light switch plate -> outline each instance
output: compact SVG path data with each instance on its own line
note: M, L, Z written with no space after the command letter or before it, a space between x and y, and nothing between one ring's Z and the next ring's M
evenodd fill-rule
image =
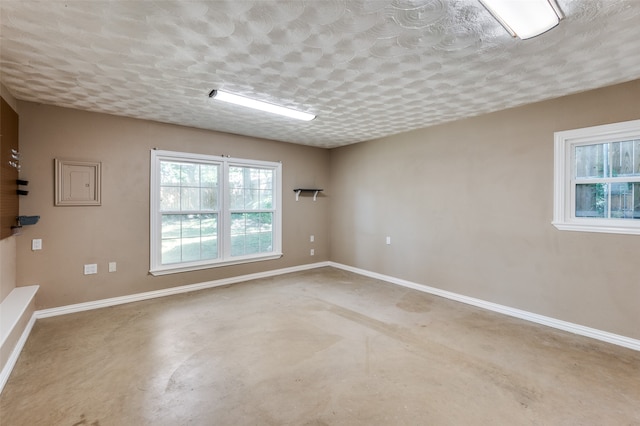
M42 250L42 239L32 239L32 251L41 250Z

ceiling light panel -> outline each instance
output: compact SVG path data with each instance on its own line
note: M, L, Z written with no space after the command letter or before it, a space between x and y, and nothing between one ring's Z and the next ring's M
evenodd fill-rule
M524 39L532 38L545 32L556 26L563 17L562 13L554 0L479 0L487 9L505 28L509 32L514 36Z
M249 108L284 116L305 121L311 121L317 117L313 114L308 113L261 101L223 91L219 90L212 90L209 95L213 99Z

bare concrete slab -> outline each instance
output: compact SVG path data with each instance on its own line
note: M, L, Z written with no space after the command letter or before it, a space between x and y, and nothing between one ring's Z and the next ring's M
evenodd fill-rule
M640 425L640 353L630 350L497 314L332 268L320 269L104 309L38 320L0 399L0 425L519 425Z

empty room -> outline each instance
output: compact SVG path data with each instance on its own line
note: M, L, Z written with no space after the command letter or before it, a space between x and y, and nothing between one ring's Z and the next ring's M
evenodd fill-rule
M0 425L640 425L640 2L633 0L94 0L0 1L0 158Z

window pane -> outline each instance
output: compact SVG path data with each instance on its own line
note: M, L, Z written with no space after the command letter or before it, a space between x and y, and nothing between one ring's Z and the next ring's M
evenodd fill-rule
M273 192L270 190L262 190L260 194L260 204L259 208L262 209L271 209L273 205Z
M162 239L169 239L180 238L181 234L181 215L162 215L162 220L161 231Z
M178 185L180 182L180 172L181 164L177 163L162 161L160 169L160 181L161 185Z
M259 190L251 189L247 190L245 190L245 200L244 205L246 210L254 210L258 208L259 206Z
M620 219L640 219L640 183L626 183L580 184L576 185L576 217L590 217Z
M182 238L191 237L200 237L200 217L197 215L186 215L182 217L182 235L181 233Z
M201 215L201 259L213 259L218 257L217 237L218 233L217 214L207 214L205 215Z
M181 252L181 239L163 239L161 246L161 263L164 264L178 263L182 261Z
M264 212L255 215L259 220L259 236L260 252L269 252L273 250L273 229L272 224L273 218L273 214Z
M640 221L640 183L636 183L634 184L633 185L633 200L634 205L633 216L634 219L639 219Z
M180 183L184 186L199 186L200 182L200 166L197 164L182 164L181 171L181 179Z
M180 187L165 186L160 187L160 211L175 211L180 210Z
M231 213L231 235L240 235L245 233L245 227L246 229L245 220L245 213Z
M273 205L273 170L247 167L234 167L230 167L230 210L248 210L271 209Z
M242 171L243 169L239 167L229 167L229 184L230 188L242 188L243 186L243 175Z
M252 189L259 189L260 187L260 175L261 170L259 169L249 168L245 168L245 174L249 180L249 184L248 186Z
M634 156L633 168L635 172L636 175L640 175L640 140L636 140L634 144Z
M272 223L273 213L232 213L231 218L231 256L237 256L273 251L273 246Z
M611 172L610 176L616 177L620 174L621 164L621 142L609 143L609 148L610 162Z
M219 166L215 165L166 162L161 163L160 211L179 211L218 210L218 194L219 189L217 185Z
M204 260L214 259L218 257L217 241L217 237L211 236L213 237L203 237L201 245L201 259Z
M604 177L605 163L605 153L607 149L607 144L599 144L595 145L575 146L576 176L578 178L583 178Z
M267 190L272 190L273 188L273 170L268 170L262 169L260 172L261 176L260 177L260 189Z
M240 210L244 209L244 189L235 188L230 190L230 210Z
M611 218L621 218L628 219L633 218L633 185L630 183L614 183L610 185L611 199Z
M200 183L202 187L216 187L218 182L218 166L214 165L200 165L200 171L201 175L200 179Z
M269 231L270 232L261 232L260 235L260 247L262 252L269 252L273 250L273 232Z
M635 171L634 166L634 141L627 141L623 142L618 142L610 144L612 171L612 177L623 176L628 176L633 175Z
M162 242L161 263L165 264L208 259L213 259L218 257L218 250L217 239L218 231L217 214L207 214L199 215L194 214L190 215L162 215Z
M606 205L606 197L605 190L606 184L578 184L576 187L576 217L598 217L603 218L608 209Z
M192 211L200 209L200 192L199 188L181 187L181 210L186 211Z
M201 236L217 236L217 215L213 214L208 214L206 215L201 215Z
M236 256L244 254L244 248L246 228L245 223L245 214L241 213L232 213L231 216L231 255Z
M183 238L181 244L182 242L182 261L196 261L201 259L200 252L200 237L195 237L193 238Z
M217 198L217 188L201 188L201 210L217 210L218 201Z

